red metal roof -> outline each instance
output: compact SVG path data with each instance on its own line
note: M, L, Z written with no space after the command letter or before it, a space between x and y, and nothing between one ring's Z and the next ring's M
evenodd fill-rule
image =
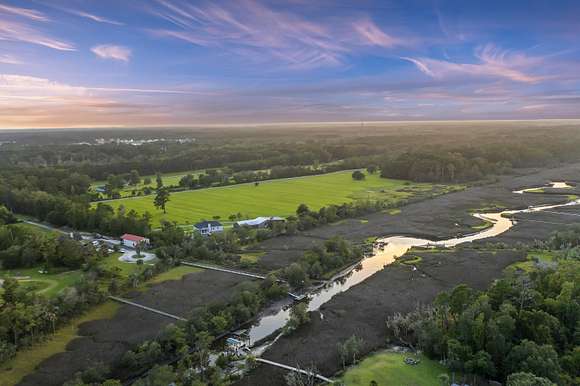
M136 242L141 242L146 240L146 238L144 237L139 236L131 234L125 234L121 236L121 239Z

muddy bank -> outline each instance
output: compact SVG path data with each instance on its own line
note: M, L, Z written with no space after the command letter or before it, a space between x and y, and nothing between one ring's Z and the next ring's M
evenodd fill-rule
M26 386L57 386L70 379L74 374L98 363L110 364L119 360L126 351L146 340L155 338L165 325L175 322L174 320L124 304L112 319L92 321L82 324L79 329L79 338L73 340L67 347L67 351L53 356L42 362L36 370L24 378L19 385ZM145 292L135 294L132 298L134 302L158 309L178 316L187 317L208 304L227 301L238 292L243 282L248 282L247 278L213 271L204 271L186 275L181 280L169 281L155 285Z
M479 209L508 208L512 209L525 208L531 205L560 203L568 201L566 196L554 194L513 194L514 190L530 187L542 186L551 181L571 181L578 180L580 176L580 164L573 164L551 169L520 171L520 175L501 177L497 183L471 188L402 207L400 213L392 214L385 212L371 214L357 219L350 219L334 224L319 227L295 236L273 238L259 244L255 248L266 252L260 259L258 266L259 270L266 271L277 269L288 265L300 258L305 250L329 238L338 235L352 241L359 242L370 237L383 237L387 235L402 235L439 240L475 232L476 226L481 225L481 221L471 216L470 212ZM580 186L573 189L557 189L567 194L580 194Z
M463 282L477 289L484 289L496 278L500 276L504 268L513 263L526 258L522 253L514 251L499 251L495 253L473 250L458 250L448 252L426 252L412 253L420 256L422 260L417 266L419 271L413 271L411 266L403 264L394 264L387 267L364 282L337 296L321 307L320 312L311 313L311 323L289 336L283 337L264 354L264 358L286 364L305 368L313 365L322 375L330 376L340 370L340 363L337 353L337 343L345 340L354 334L364 339L363 353L367 353L385 345L385 323L387 315L398 312L405 313L410 311L420 304L429 304L440 291L450 289ZM239 385L285 385L284 376L285 372L266 365L261 365L241 381Z

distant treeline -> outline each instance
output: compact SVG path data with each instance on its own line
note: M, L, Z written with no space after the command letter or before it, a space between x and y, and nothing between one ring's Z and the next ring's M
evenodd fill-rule
M516 144L499 144L479 146L470 146L458 148L427 148L403 153L392 157L385 158L381 163L381 173L383 177L403 179L424 182L450 182L478 180L490 175L504 174L514 168L535 167L553 165L560 162L577 161L580 157L578 150L580 140L571 141L564 138L555 138L538 143Z
M378 155L383 151L380 145L369 143L330 143L313 141L306 143L295 142L289 143L251 143L212 145L205 144L165 142L153 143L136 146L125 144L108 144L98 146L80 145L24 146L12 144L4 145L0 154L0 167L5 170L22 168L55 167L88 176L95 180L104 180L111 174L124 174L136 170L142 175L151 175L159 172L164 173L227 167L234 172L267 169L277 166L302 166L335 161L359 156Z

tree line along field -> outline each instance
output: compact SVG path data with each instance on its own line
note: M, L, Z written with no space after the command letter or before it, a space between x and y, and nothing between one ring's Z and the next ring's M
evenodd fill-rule
M150 175L148 176L142 176L140 183L134 186L130 186L128 185L119 191L122 197L131 197L131 193L135 190L139 190L146 187L150 187L152 189L156 189L156 175ZM162 180L164 186L179 186L180 179L187 175L190 174L197 178L201 173L202 175L207 170L195 170L197 171L185 172L165 173L161 175ZM108 182L106 181L97 181L90 184L90 191L96 191L97 187L103 186ZM151 180L151 183L145 185L144 180L148 178Z
M159 224L161 220L175 221L180 224L194 223L203 219L211 219L218 215L220 219L228 219L230 215L239 213L248 218L259 216L288 216L294 214L299 204L304 203L314 210L329 204L340 204L360 199L381 200L396 202L422 192L427 192L433 189L435 185L423 183L415 183L399 180L380 178L378 174L367 175L363 181L356 181L351 177L352 171L343 171L329 174L260 182L257 186L253 183L172 193L166 209L167 214L153 206L154 195L141 197L120 199L106 202L116 209L122 206L127 210L134 210L139 213L150 212L154 226Z

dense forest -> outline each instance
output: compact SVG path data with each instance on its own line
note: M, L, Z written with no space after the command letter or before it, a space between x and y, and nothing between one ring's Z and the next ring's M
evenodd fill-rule
M580 239L580 229L555 233L543 247L557 248L557 264L542 265L530 272L516 272L493 283L487 291L478 292L464 285L458 286L450 292L443 292L438 295L432 307L423 307L407 315L394 315L387 320L387 328L392 340L422 350L432 358L444 361L450 369L460 374L471 374L474 378L495 379L510 385L578 385L580 377L580 263L577 245Z
M474 147L470 146L454 148L443 148L435 149L428 146L422 149L407 152L391 157L386 158L380 163L382 177L405 179L424 182L442 182L473 181L478 180L490 175L504 174L515 168L522 168L546 166L554 166L562 162L574 161L579 159L578 147L580 142L563 139L555 139L539 143L513 144L497 144Z

